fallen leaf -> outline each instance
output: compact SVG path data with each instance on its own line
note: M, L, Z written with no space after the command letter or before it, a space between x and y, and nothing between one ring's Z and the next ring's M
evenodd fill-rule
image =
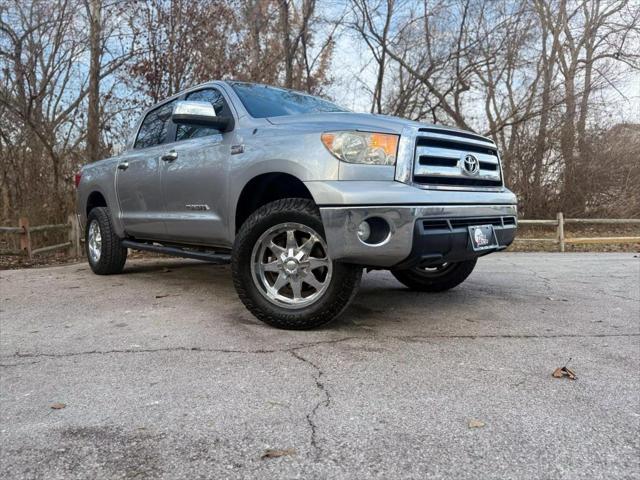
M284 456L290 456L296 453L295 449L292 448L288 449L269 449L265 450L265 451L261 457L261 459L265 459L276 458Z
M54 403L49 407L52 409L56 409L56 410L60 409L64 409L66 406L66 404L58 402Z
M471 419L469 422L469 428L481 428L485 426L486 425L485 422L482 421L477 419Z
M572 380L576 380L577 378L574 371L570 369L565 365L566 366L556 368L553 373L552 376L555 378L561 378L566 377Z

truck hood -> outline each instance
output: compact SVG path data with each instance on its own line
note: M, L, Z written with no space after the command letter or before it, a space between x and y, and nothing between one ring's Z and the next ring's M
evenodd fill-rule
M344 112L331 112L327 113L316 113L270 117L266 118L269 122L275 125L284 125L314 127L327 130L352 130L377 131L385 133L392 133L401 134L404 127L443 129L443 131L453 131L464 132L464 130L438 125L413 121L397 117L382 115L362 113ZM487 141L491 142L491 140L487 138Z

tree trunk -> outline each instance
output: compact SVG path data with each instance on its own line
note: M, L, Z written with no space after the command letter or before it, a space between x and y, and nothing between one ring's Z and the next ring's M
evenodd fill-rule
M291 30L289 18L289 4L288 0L280 0L279 7L280 25L284 48L285 76L284 86L287 88L293 88L293 65L295 53L292 48L291 41Z
M99 160L101 155L100 142L100 77L102 50L102 0L86 0L85 5L89 22L89 43L90 56L89 79L88 102L87 130L86 151L88 162L93 162Z

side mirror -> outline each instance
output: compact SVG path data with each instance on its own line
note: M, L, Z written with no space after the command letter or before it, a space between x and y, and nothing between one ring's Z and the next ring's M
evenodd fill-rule
M172 114L172 121L177 124L190 125L216 128L222 131L226 131L233 120L228 117L221 117L216 115L214 107L208 102L192 101L177 101Z

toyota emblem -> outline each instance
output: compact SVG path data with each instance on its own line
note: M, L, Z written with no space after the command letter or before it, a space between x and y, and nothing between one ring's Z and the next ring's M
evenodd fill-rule
M476 175L479 173L480 167L479 161L474 155L466 154L463 160L463 171L469 175Z

